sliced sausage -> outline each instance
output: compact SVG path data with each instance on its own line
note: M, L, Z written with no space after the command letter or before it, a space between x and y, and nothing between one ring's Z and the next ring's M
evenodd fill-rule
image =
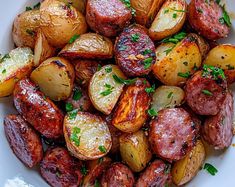
M123 2L119 0L88 0L87 2L86 15L86 20L91 29L105 36L110 37L116 36L125 26L129 25L130 21L132 17L130 8L127 8Z
M223 10L221 6L217 4L214 0L213 1L209 0L208 1L202 0L191 0L191 1L188 8L189 15L188 13L188 18L191 25L198 33L208 39L212 40L216 40L222 38L227 37L227 36L229 32L229 28L225 23L221 23L220 19L223 17Z
M214 146L215 149L223 149L231 145L232 140L233 136L233 97L231 93L227 93L226 98L222 104L222 105L221 109L217 115L209 117L206 119L202 129L202 133L203 137L210 145Z
M101 186L104 187L132 187L134 184L134 176L132 172L128 167L121 163L120 163L116 162L118 163L113 163L106 171L103 175L101 181Z
M28 79L22 79L16 84L13 95L14 95L14 104L18 112L38 131L44 136L48 138L56 138L60 137L63 133L63 117L64 117L62 113L52 101L45 97L43 93L39 91L39 88L32 82Z
M35 130L19 115L9 115L4 118L4 128L6 137L9 143L11 148L16 156L27 166L31 168L35 166L36 164L40 162L43 157L43 150L41 141L39 136Z
M140 76L148 74L151 70L154 63L156 59L155 48L154 44L147 34L146 30L142 26L135 24L124 29L124 30L121 34L116 40L115 47L114 46L116 62L122 70L127 76Z
M156 160L150 164L147 168L140 176L138 180L137 179L136 187L163 187L170 186L171 182L171 168L170 164L167 164L165 163L161 160Z
M199 71L194 74L192 78L187 81L185 89L186 96L186 100L188 104L194 112L200 115L215 115L218 113L225 98L227 90L227 85L226 80L221 79L215 80L210 76L203 76L203 71Z
M55 148L49 148L46 153L40 165L40 172L42 176L48 183L50 185L53 187L75 187L79 186L82 180L82 175L80 171L81 167L81 165L79 162L69 155L69 152L64 148L59 147Z
M179 108L172 109L165 109L160 111L158 117L150 122L149 140L153 151L160 157L171 162L176 161L181 159L191 150L195 143L197 136L197 131L194 126L194 123L191 118L189 113L184 110L185 109Z

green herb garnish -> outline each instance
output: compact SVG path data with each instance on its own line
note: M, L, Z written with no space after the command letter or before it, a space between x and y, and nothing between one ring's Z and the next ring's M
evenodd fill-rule
M202 75L204 77L206 77L210 75L212 76L214 80L218 80L219 78L224 79L226 78L224 73L223 70L217 67L216 67L209 65L204 64L203 66L203 70Z
M136 10L131 7L131 5L130 0L121 0L125 5L127 8L131 10L131 14L134 15L135 15L136 11Z
M102 67L100 64L98 64L97 69L97 71L100 71Z
M5 54L4 56L0 58L0 63L2 63L5 59L10 58L10 55L9 54Z
M33 6L33 9L39 9L41 5L41 3L39 2Z
M204 89L203 91L202 89L202 93L209 96L213 96L213 93L208 90Z
M145 91L148 93L153 93L155 90L155 85L154 83L151 87L147 88L145 88Z
M166 54L167 55L172 51L175 46L176 45L172 46L173 47L169 48L164 51Z
M100 146L98 147L99 149L102 153L106 153L107 151L105 147L104 146Z
M135 83L137 79L136 78L132 79L124 79L120 77L118 77L118 76L114 74L113 77L113 78L115 81L116 82L120 84L124 84L129 85Z
M164 11L164 15L165 14L169 12L169 9L165 9Z
M171 37L166 38L161 41L163 43L174 43L175 44L182 40L187 34L186 33L182 31L183 32L180 32L176 34Z
M2 74L5 74L6 73L6 69L3 69L2 72Z
M140 36L137 32L136 34L132 34L131 37L131 41L133 42L137 42L139 40Z
M186 72L186 73L179 72L177 75L180 77L187 78L191 77L190 76L190 72Z
M214 166L208 163L205 163L204 167L202 168L205 170L207 170L207 172L214 176L218 171Z
M156 110L152 108L147 111L150 116L153 117L158 115L159 114L155 111Z
M106 73L108 73L112 72L112 67L109 67L105 68Z
M105 84L106 90L100 93L102 96L106 96L112 93L112 90L115 88L108 84Z
M94 187L100 187L101 186L98 180L95 180L95 182Z
M167 97L168 99L172 97L173 93L174 92L170 92Z
M65 107L67 112L69 112L73 110L73 105L70 103L66 103L66 106Z
M24 10L29 11L33 9L30 7L26 7L26 9Z
M80 170L83 176L87 175L88 171L86 167L84 166L86 165L82 165L81 169Z
M73 100L77 101L81 99L82 95L82 91L81 91L77 89L75 89L73 95Z
M173 8L169 8L172 10L178 12L188 12L185 10L178 10ZM165 12L164 11L164 13L165 13Z
M144 60L143 61L144 65L144 69L148 69L152 64L153 59L154 58L150 57Z
M177 18L177 13L173 13L172 17L175 18Z
M223 18L224 21L222 21L228 25L226 26L229 26L230 27L232 23L231 22L230 18L225 8L225 5L222 6L223 13L221 18L219 18L220 23L221 23Z
M70 120L74 120L76 118L78 111L78 109L74 109L76 110L73 110L69 112L68 113L69 118Z
M71 37L68 43L71 44L77 39L81 36L76 34L75 35Z
M151 52L153 51L149 49L145 49L147 50L144 50L141 54L145 55L153 53Z
M71 137L70 135L70 139L73 143L74 142L75 145L78 146L80 145L80 137L78 137L78 135L80 132L80 128L76 127L73 127Z

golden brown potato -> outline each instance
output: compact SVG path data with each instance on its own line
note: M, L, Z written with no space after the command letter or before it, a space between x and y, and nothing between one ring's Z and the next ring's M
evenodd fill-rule
M0 57L0 97L8 96L8 95L12 94L14 87L16 82L26 76L29 75L32 70L33 66L33 54L31 49L26 47L27 48L17 48L11 51L10 53Z
M147 119L148 116L146 111L147 111L150 105L151 99L150 95L144 90L149 87L150 87L150 84L144 79L137 79L135 83L126 87L119 101L112 120L112 123L115 127L124 132L131 133L138 131L143 125Z
M156 62L153 67L153 72L156 77L162 82L166 85L174 86L178 86L184 84L189 76L195 72L201 65L201 56L199 48L196 43L194 37L190 36L185 38L180 42L176 44L177 45L166 43L162 43L156 50ZM170 46L168 45L173 46L166 49L166 46Z
M67 4L69 4L75 8L79 11L84 14L85 13L86 5L86 0L58 0Z
M41 63L39 67L38 67L32 72L30 77L39 87L42 92L51 99L55 101L58 101L67 99L70 95L72 91L74 82L75 76L74 68L73 67L67 60L60 57L52 57Z
M88 174L84 177L83 182L83 187L90 187L94 185L97 178L99 178L103 173L110 165L112 161L109 157L103 157L95 160L87 161L86 166L87 166Z
M12 32L13 40L16 46L19 47L29 47L32 49L34 48L36 36L36 33L40 23L40 11L38 10L30 10L22 13L16 17L13 24L13 28Z
M39 66L42 62L51 57L55 55L55 49L49 45L49 44L45 36L41 31L39 28L36 35L36 38L34 50L34 65L35 67Z
M170 108L174 108L175 106L179 106L183 103L185 96L184 90L179 87L173 86L159 86L155 91L152 98L151 108L152 108L157 112L163 109Z
M97 59L101 59L112 58L113 54L113 45L110 39L107 38L98 34L92 33L87 33L82 35L71 44L67 44L62 50L59 54L59 55L64 57L73 59L80 58Z
M155 40L160 40L176 33L181 29L186 19L186 16L187 4L185 0L167 0L163 5L159 11L152 24L149 30L149 34L152 39Z
M79 159L84 160L94 160L104 156L108 153L112 145L112 142L110 133L106 123L101 117L85 112L77 112L77 109L68 113L65 117L63 130L66 143L68 149L73 155Z
M146 167L147 163L151 160L152 156L152 155L148 141L148 140L143 131L140 130L132 134L124 134L120 136L120 151L122 159L134 172L139 172L141 171Z
M126 78L117 65L106 65L101 68L101 70L97 71L93 76L90 82L88 90L90 98L95 108L105 114L108 115L111 113L121 94L123 90L124 85L117 82L115 80L113 77L115 75L123 79L125 79Z
M192 178L196 176L199 170L202 166L204 162L205 158L206 155L204 146L201 140L198 140L192 151L187 154L182 160L177 161L174 165L172 169L172 179L175 184L180 186L192 180Z
M135 17L136 23L141 24L141 25L149 27L156 15L158 11L161 7L162 3L166 0L130 0L131 4L131 7L136 10Z
M64 47L75 35L79 35L85 33L87 29L86 21L84 16L72 6L56 0L46 0L41 3L40 10L40 27L45 35L48 41L51 45L55 47L60 48Z

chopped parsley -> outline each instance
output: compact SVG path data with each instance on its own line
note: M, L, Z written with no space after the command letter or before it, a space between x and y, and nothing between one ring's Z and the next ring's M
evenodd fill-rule
M221 18L219 18L219 22L223 24L225 24L223 23L228 24L226 25L230 27L232 23L231 22L230 18L225 8L225 5L222 6L223 13Z
M170 164L166 164L164 170L164 174L169 174L171 170L171 165Z
M41 5L41 3L39 2L32 7L34 8L32 8L28 6L26 7L26 11L29 11L35 9L39 9Z
M102 157L98 159L98 163L102 163L104 159L103 157Z
M3 69L2 72L2 74L5 74L6 73L6 69Z
M4 56L0 58L0 63L2 63L5 59L10 58L10 55L9 54L5 54Z
M182 31L183 32L180 32L176 34L171 37L166 38L161 41L163 43L174 43L175 44L182 40L187 34L186 33Z
M81 169L80 170L83 176L87 175L88 171L86 167L84 166L86 165L82 165Z
M66 106L65 107L67 112L69 112L73 110L73 105L70 103L66 103Z
M36 35L35 31L31 30L32 29L27 29L26 32L27 33L32 36L35 36Z
M25 10L28 11L32 10L32 8L27 6Z
M209 65L204 64L203 66L203 70L202 75L204 77L206 77L210 75L212 76L214 80L218 80L219 78L224 79L226 78L224 73L223 70L217 67L216 67Z
M100 146L98 147L99 149L102 153L106 153L107 151L105 147L104 146Z
M108 73L112 72L112 67L109 67L105 68L106 73Z
M131 5L130 0L121 0L125 5L127 8L131 10L131 14L134 15L135 15L136 11L136 10L131 7Z
M169 12L169 9L165 9L164 11L164 15L165 14Z
M100 64L98 64L97 69L97 71L100 71L102 67Z
M149 49L145 49L147 50L144 50L141 54L145 55L153 53L151 52L153 51Z
M188 12L185 10L180 9L182 10L180 10L172 8L169 8L172 10L178 12ZM165 13L165 12L164 11L164 13Z
M153 59L154 58L150 57L144 60L143 61L144 65L144 69L147 69L151 66Z
M204 89L203 91L202 89L202 93L209 96L213 96L213 93L208 90Z
M68 113L69 118L70 120L74 120L76 118L78 111L78 109L74 109L76 110L73 110L69 112Z
M177 18L177 13L173 13L172 17L175 18Z
M167 97L168 99L172 97L173 93L174 92L170 92Z
M75 89L73 95L73 100L77 101L81 99L82 95L82 91L81 91L77 89Z
M180 77L187 78L191 77L190 76L190 72L186 72L186 73L179 72L177 75Z
M95 180L95 182L94 187L100 187L101 186L98 180Z
M155 90L155 85L154 83L151 87L147 88L145 88L145 91L148 93L153 93Z
M203 168L204 170L208 170L206 171L211 174L213 176L219 171L212 165L208 163L205 163L204 167Z
M147 111L149 115L149 116L153 117L158 115L159 114L155 111L156 110L152 108Z
M175 46L176 45L172 46L173 47L169 48L164 51L166 54L167 55L172 51Z
M75 35L71 37L68 43L71 44L77 39L81 36L76 34Z
M113 78L115 81L116 82L120 84L124 84L129 85L135 83L137 79L136 78L132 79L124 79L120 77L118 77L118 76L114 74L113 77Z
M132 34L131 37L131 41L133 42L137 42L139 40L140 36L137 32L136 34Z
M73 143L74 142L75 145L78 146L80 145L80 137L78 137L78 135L80 132L81 131L80 128L76 127L73 127L71 137L70 135L70 139Z
M112 93L112 90L115 88L108 84L105 84L106 90L100 93L102 96L106 96Z

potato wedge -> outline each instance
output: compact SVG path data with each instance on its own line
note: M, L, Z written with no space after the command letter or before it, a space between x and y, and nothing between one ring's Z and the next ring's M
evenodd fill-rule
M79 11L84 14L85 13L86 5L86 0L58 0L67 4L69 4L75 8Z
M150 148L147 137L145 136L144 132L140 130L132 134L125 134L121 135L119 139L120 141L120 151L122 159L134 172L139 172L143 170L146 166L149 161L150 161L152 157L152 152L151 154Z
M137 79L135 83L126 87L120 99L116 109L113 116L112 123L115 127L124 132L131 133L138 131L143 125L147 119L148 117L147 112L146 112L149 108L151 100L151 96L147 93L145 89L151 86L150 85L145 79Z
M153 67L153 72L156 77L162 82L166 85L177 86L184 84L189 76L195 72L201 65L201 56L199 48L194 37L191 36L187 37L187 35L183 40L175 45L174 44L162 43L156 50L156 62ZM165 50L166 46L170 46L168 45L174 45L172 46Z
M141 25L148 27L150 26L158 11L161 7L161 6L165 0L130 0L131 6L136 12L135 15L136 24L137 23Z
M115 80L112 75L115 75L123 79L125 79L126 78L117 65L106 65L101 68L101 70L96 72L93 76L90 82L88 90L90 98L95 108L103 113L107 115L111 113L121 94L123 90L124 85L117 82Z
M159 11L150 28L149 29L149 33L150 37L154 40L160 40L176 33L181 29L186 19L186 16L187 4L185 0L167 0L163 5Z
M67 99L70 95L72 91L74 82L75 76L74 68L73 67L67 60L60 57L52 57L41 63L39 67L38 67L31 73L30 77L39 87L42 92L51 99L55 101L58 101Z
M30 10L22 13L15 18L13 25L12 34L13 40L16 46L19 47L29 47L32 49L33 49L35 44L36 34L38 28L40 24L40 11L38 10Z
M179 87L173 86L159 86L155 91L152 98L151 108L158 112L159 111L163 109L170 108L174 108L175 106L179 106L183 103L185 96L184 90Z
M34 50L34 65L35 67L39 66L42 62L51 57L55 55L55 49L51 46L49 44L45 36L40 29L38 29L36 37L36 40Z
M74 35L79 35L85 33L87 29L87 25L84 16L72 6L56 0L46 0L41 3L40 10L40 27L45 35L48 41L53 47L60 48L64 47L70 40Z
M8 95L12 94L15 84L19 79L21 79L26 76L32 71L33 65L33 54L31 49L26 47L27 48L17 48L13 50L8 54L4 55L6 56L1 56L0 61L0 97L8 96Z
M108 153L111 148L112 144L111 136L109 130L105 121L101 117L85 112L79 112L76 110L68 113L65 117L63 130L66 143L68 149L73 155L79 159L84 160L94 160L104 156Z
M101 59L112 58L113 54L113 45L111 40L105 37L98 34L92 33L87 33L82 35L71 44L67 44L58 55L68 58L74 59L78 58L97 59Z
M198 174L197 173L202 166L204 162L205 158L206 155L204 146L201 140L198 140L192 151L187 154L182 160L177 161L174 165L172 169L172 178L174 183L179 186L184 184L190 181L194 177Z

